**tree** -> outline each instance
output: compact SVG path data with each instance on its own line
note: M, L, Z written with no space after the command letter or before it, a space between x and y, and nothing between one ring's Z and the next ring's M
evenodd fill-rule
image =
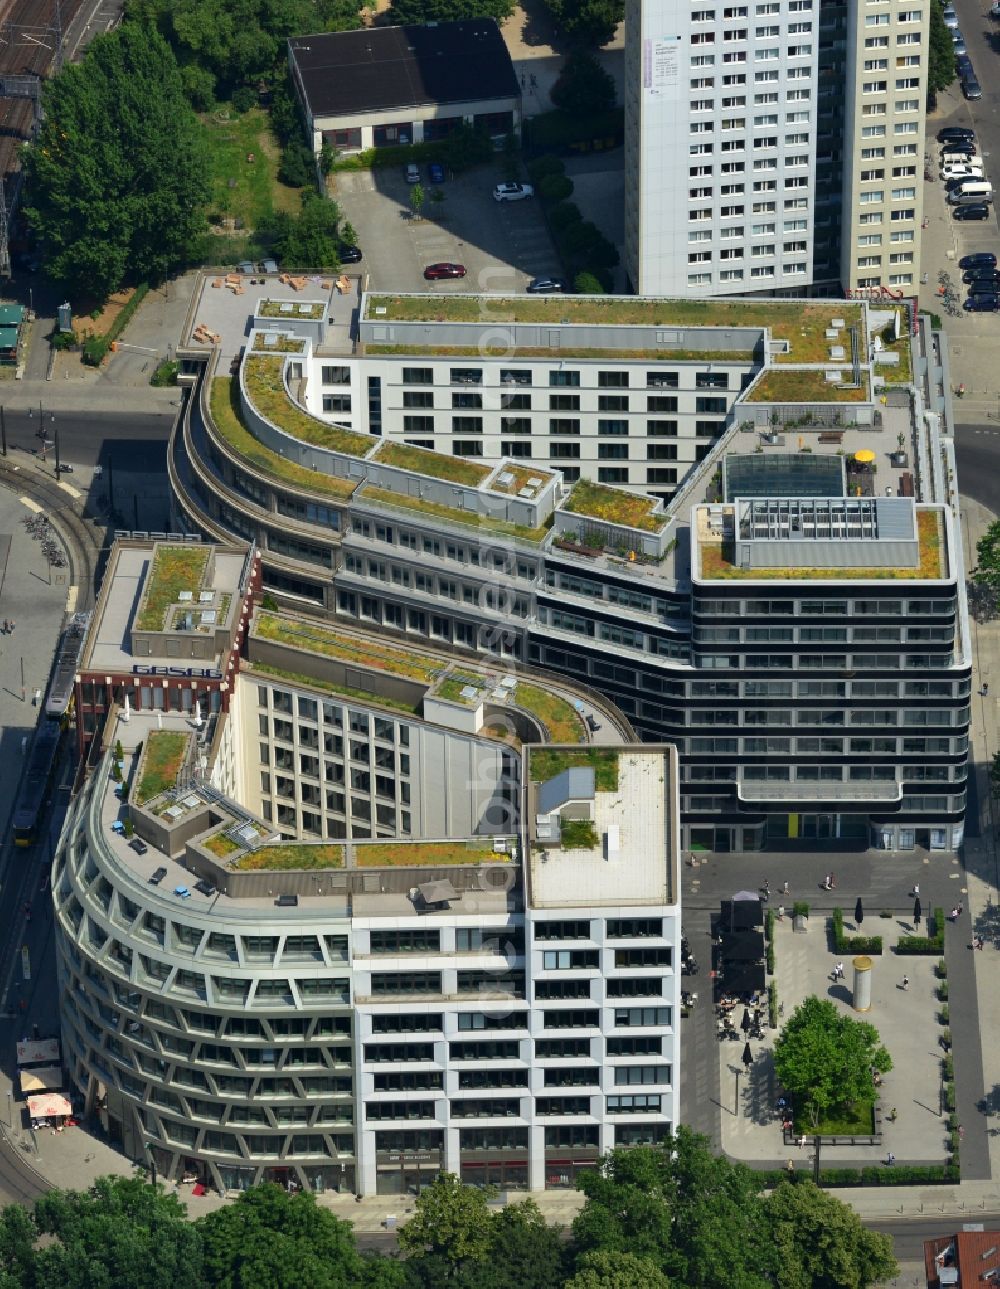
M275 254L287 266L331 271L339 267L339 248L340 240L338 232L340 213L336 204L313 191L303 192L300 215L294 217L282 212L273 217L269 225Z
M414 219L419 218L426 196L424 188L421 183L417 183L411 186L409 194L409 203Z
M842 1014L833 1002L812 996L806 999L790 1017L774 1046L774 1066L778 1079L815 1126L826 1113L835 1108L848 1107L860 1101L871 1101L873 1093L872 1071L883 1074L892 1068L892 1061L874 1026Z
M421 1191L416 1200L414 1217L399 1230L398 1242L402 1250L415 1259L428 1255L442 1259L455 1270L460 1270L468 1263L480 1264L484 1261L491 1247L491 1224L493 1216L488 1207L488 1193L482 1189L463 1185L453 1173L441 1173L432 1185Z
M606 294L601 282L594 274L584 271L577 274L574 279L574 291L579 294Z
M576 1273L565 1284L564 1289L670 1289L670 1282L653 1262L629 1252L595 1250L586 1254L580 1259Z
M274 1184L263 1184L242 1194L235 1203L206 1215L194 1223L203 1242L205 1282L215 1289L338 1289L361 1282L364 1264L356 1249L352 1226L318 1205L310 1192L290 1194Z
M582 50L573 53L568 57L558 78L552 88L550 98L556 107L570 114L584 116L592 113L609 111L615 106L616 94L614 81L591 53Z
M43 91L45 117L36 142L27 151L28 200L25 215L43 247L48 273L73 297L101 301L127 282L160 281L184 259L186 251L204 226L203 210L209 195L207 154L204 135L186 99L179 70L168 46L153 29L130 22L94 40L80 64L68 64Z
M930 10L928 56L928 75L927 90L928 106L933 106L937 92L944 89L953 82L956 76L956 58L951 35L944 21L943 10L940 0L931 0Z
M782 1181L767 1201L768 1226L777 1252L775 1283L781 1289L864 1289L877 1283L887 1282L898 1274L899 1269L894 1256L891 1237L868 1230L850 1207L808 1181L793 1183Z
M303 188L315 184L316 180L315 158L309 147L299 137L292 137L284 146L278 172L278 178L288 186Z
M491 1245L484 1265L477 1269L476 1278L477 1289L550 1289L563 1283L566 1252L559 1228L546 1223L536 1203L531 1198L514 1204L509 1204L493 1215L490 1227Z
M1000 592L1000 520L990 525L977 544L977 564L971 575L977 584Z
M563 174L549 174L543 176L538 184L539 196L547 203L556 203L568 200L573 195L574 185L571 179Z
M565 33L585 44L596 47L606 44L614 37L617 28L624 18L624 0L546 0L547 5L555 20Z
M89 1192L50 1191L35 1201L34 1221L38 1234L52 1238L34 1253L33 1279L25 1282L37 1289L63 1289L67 1286L92 1285L108 1289L175 1289L182 1285L203 1284L201 1237L175 1195L165 1194L139 1178L102 1177Z
M512 15L514 8L513 0L393 0L390 16L393 25L420 25L436 22L445 22L478 17L492 17L499 23Z

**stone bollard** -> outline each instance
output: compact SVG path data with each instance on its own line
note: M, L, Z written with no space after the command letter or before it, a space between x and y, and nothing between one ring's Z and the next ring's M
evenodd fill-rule
M873 961L868 955L860 955L852 960L852 965L854 974L853 989L853 1009L859 1012L868 1012L871 1008L871 990Z

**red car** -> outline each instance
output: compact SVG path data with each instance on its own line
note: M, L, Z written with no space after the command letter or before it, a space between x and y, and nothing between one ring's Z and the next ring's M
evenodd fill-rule
M465 265L453 263L435 263L425 267L423 275L426 280L433 280L455 278L464 278L467 271Z

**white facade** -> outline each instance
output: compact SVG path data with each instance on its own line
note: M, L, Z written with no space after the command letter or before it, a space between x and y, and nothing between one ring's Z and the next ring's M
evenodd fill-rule
M626 7L625 96L626 193L625 265L632 288L640 294L705 296L762 291L792 292L811 283L814 207L818 3L813 0L774 0L729 4L719 0L690 6L670 0L628 0Z

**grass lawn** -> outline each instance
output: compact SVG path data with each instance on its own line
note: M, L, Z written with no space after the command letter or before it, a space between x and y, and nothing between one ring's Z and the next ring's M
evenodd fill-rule
M491 472L493 467L488 467L457 457L390 441L383 440L373 459L385 464L476 488Z
M764 374L747 398L747 402L808 402L829 403L866 401L869 396L868 379L863 373L860 386L849 388L827 381L823 370L783 370L772 368ZM845 369L845 379L851 379L851 373Z
M267 357L251 354L244 362L244 382L247 395L261 415L273 425L303 442L356 457L364 457L378 441L374 436L360 433L328 423L303 411L292 402L285 388L282 372L285 360L281 357Z
M583 748L576 750L533 748L530 754L530 778L536 782L546 782L569 768L580 766L592 766L595 772L595 786L598 791L617 791L619 779L619 752L615 749Z
M353 494L358 484L351 481L309 469L287 460L261 443L247 429L241 420L238 380L234 377L217 377L212 381L209 402L211 420L218 434L234 453L248 464L264 473L310 492L345 500Z
M344 847L340 845L301 843L265 846L247 853L231 863L235 871L272 870L326 869L342 868L344 864Z
M238 845L223 832L218 833L206 840L203 844L204 848L219 857L223 858L239 849Z
M175 785L191 736L187 733L156 730L150 733L146 741L141 777L133 794L133 799L138 806L153 799Z
M484 529L536 544L540 543L549 532L552 522L551 514L539 528L531 528L477 512L451 507L419 497L396 493L370 485L365 485L357 492L360 499L368 498L390 508L417 511L435 516L447 522L467 527Z
M797 1116L795 1120L795 1134L833 1136L868 1136L874 1132L874 1101L833 1108L815 1127L807 1115Z
M300 208L300 190L288 187L278 180L277 174L281 148L271 132L268 115L258 107L241 116L224 109L201 117L208 139L211 163L211 194L208 213L241 221L243 230L255 230L272 212L280 210L297 213Z
M207 547L191 544L183 546L160 546L155 553L151 568L148 572L142 603L135 625L139 631L163 631L168 609L178 602L178 596L181 591L190 591L196 595L200 588L210 554Z
M389 672L424 683L432 683L436 678L442 666L432 659L393 647L381 646L376 649L348 634L341 634L320 624L281 617L265 612L258 616L255 633L258 637L274 641L375 669Z
M737 580L743 578L754 580L813 580L832 581L913 580L940 579L945 573L941 544L941 522L938 511L917 511L920 559L917 568L895 567L842 568L789 567L783 568L738 568L733 562L733 545L716 542L699 543L702 579Z
M563 508L567 511L611 523L652 532L660 532L668 522L666 515L655 515L651 512L658 503L655 498L581 480L574 487Z
M567 701L559 696L535 686L519 682L515 692L515 703L537 717L545 727L552 741L558 743L583 743L586 737L583 720Z
M494 854L491 841L471 841L364 843L355 845L355 860L357 868L388 867L416 867L478 863L489 859L498 862L509 862L509 855Z
M445 677L436 687L433 692L433 697L452 702L468 707L481 701L485 696L485 685L482 677L456 673L452 673ZM473 688L476 692L475 698L467 698L462 692L466 688Z

